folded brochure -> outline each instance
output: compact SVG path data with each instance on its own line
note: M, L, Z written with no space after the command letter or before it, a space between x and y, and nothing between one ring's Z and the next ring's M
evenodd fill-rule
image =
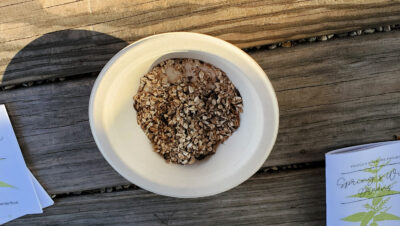
M0 224L2 224L27 214L43 213L43 209L53 204L53 201L28 169L25 163L19 146L6 110L5 105L0 105Z
M327 216L327 226L333 226L339 225L348 226L358 225L381 226L387 226L400 225L400 141L391 141L357 146L345 148L333 151L326 154L326 194Z

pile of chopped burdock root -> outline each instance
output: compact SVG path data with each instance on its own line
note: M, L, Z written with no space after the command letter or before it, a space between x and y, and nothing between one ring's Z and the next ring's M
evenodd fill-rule
M192 59L171 59L162 62L141 78L138 92L134 97L134 107L137 112L137 121L151 142L155 151L161 155L169 162L181 164L191 164L208 156L215 153L218 145L227 140L240 125L240 114L243 110L243 105L241 95L223 71L207 63Z

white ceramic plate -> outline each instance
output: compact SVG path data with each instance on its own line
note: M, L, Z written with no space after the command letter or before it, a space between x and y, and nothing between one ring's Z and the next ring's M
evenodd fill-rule
M89 114L91 129L95 140L102 154L112 167L128 180L145 189L163 195L183 198L208 196L223 192L236 186L243 182L256 172L262 165L270 153L277 135L279 117L278 106L276 96L270 82L262 69L252 58L240 49L227 42L210 36L193 33L177 32L151 36L133 43L116 54L105 66L98 77L92 91L89 106ZM169 164L159 155L153 151L149 141L136 121L136 113L133 107L133 97L137 92L140 78L155 65L168 58L194 58L213 64L224 71L242 94L244 111L241 115L241 124L238 130L223 144L218 147L216 154L207 159L199 161L192 165L184 165Z

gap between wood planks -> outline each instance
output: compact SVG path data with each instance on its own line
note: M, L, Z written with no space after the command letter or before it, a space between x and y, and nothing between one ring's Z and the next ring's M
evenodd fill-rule
M317 161L315 162L303 163L269 167L263 167L258 170L252 177L255 175L265 174L269 175L272 174L276 174L284 171L289 172L299 170L314 169L318 168L321 169L325 167L325 161ZM57 194L50 194L53 199L64 198L64 197L85 195L101 193L106 193L124 191L131 190L142 189L134 184L124 184L116 186L94 189L79 191Z
M379 26L375 28L369 28L362 30L358 30L349 32L333 34L316 37L312 37L289 41L276 43L274 44L264 45L248 48L242 49L246 52L250 53L254 51L260 50L264 51L269 50L267 51L273 50L279 48L289 48L310 43L330 41L337 39L341 39L351 37L366 35L373 35L374 33L385 32L391 32L400 30L400 24L395 24L393 25ZM31 87L31 86L63 81L67 79L69 80L77 78L93 76L97 76L99 73L99 71L93 72L73 75L65 77L61 76L51 76L47 79L41 79L18 83L12 84L4 83L6 84L0 84L0 92L3 91L18 88Z
M100 225L186 225L266 225L313 225L317 226L325 225L325 187L324 168L315 168L268 174L256 174L241 185L236 187L228 192L213 196L194 199L180 199L156 195L144 190L135 188L113 192L96 193L81 195L70 195L58 198L54 206L45 210L45 214L26 216L10 223L10 225L41 225L45 222L50 225Z
M314 161L316 162L311 162L295 164L291 164L278 166L266 167L261 167L252 177L255 175L265 174L269 175L270 174L275 174L283 172L281 171L289 172L298 170L315 169L317 168L322 169L325 167L325 161ZM117 186L86 190L57 194L50 194L53 199L57 200L58 198L62 198L70 196L76 196L93 194L100 193L106 193L123 191L141 189L134 184L125 184ZM394 135L393 140L400 140L400 134L398 135Z

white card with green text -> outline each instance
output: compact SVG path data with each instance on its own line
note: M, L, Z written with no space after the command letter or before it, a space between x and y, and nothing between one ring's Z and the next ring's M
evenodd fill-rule
M326 192L327 214L327 226L333 226L339 225L348 226L354 226L359 225L364 226L400 226L400 141L391 141L345 148L330 152L326 154Z

